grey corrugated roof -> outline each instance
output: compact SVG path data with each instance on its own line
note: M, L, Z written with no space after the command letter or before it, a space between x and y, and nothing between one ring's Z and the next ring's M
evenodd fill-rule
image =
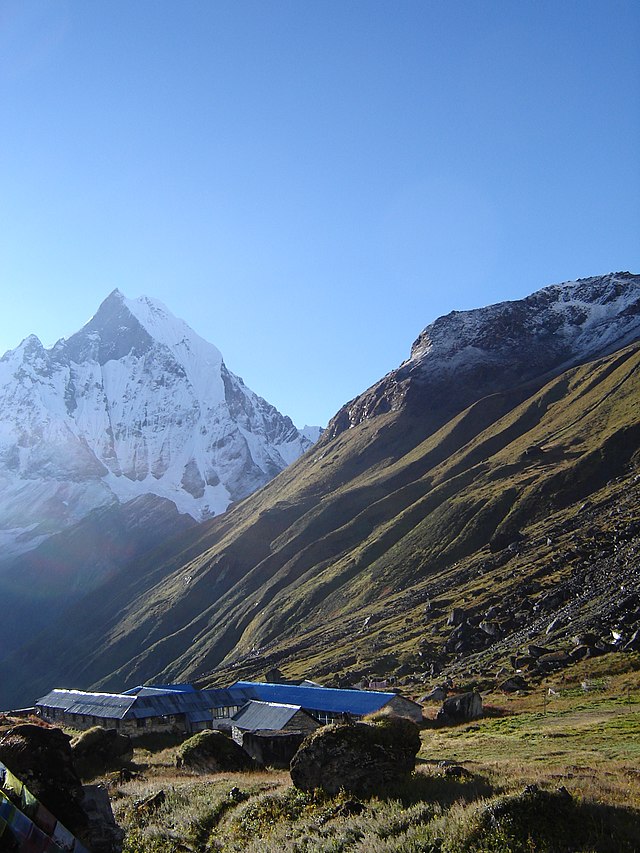
M212 708L243 706L250 697L250 691L240 689L231 691L226 689L202 690L187 691L157 688L142 688L136 693L121 694L95 693L82 691L57 689L38 700L37 705L64 710L69 713L112 719L140 719L144 718L173 716L184 714L193 722L200 722L212 718Z
M243 730L253 731L258 730L272 730L277 731L285 727L298 712L303 712L300 706L265 702L251 700L232 718L232 724Z
M123 719L136 700L136 696L128 696L120 694L98 693L92 693L83 691L59 689L55 689L37 701L36 706L61 709L69 713L117 719Z

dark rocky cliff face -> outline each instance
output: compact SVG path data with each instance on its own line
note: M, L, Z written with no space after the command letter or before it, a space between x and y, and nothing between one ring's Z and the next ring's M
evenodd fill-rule
M91 360L103 365L112 360L118 360L128 355L140 358L153 347L153 338L127 308L119 291L115 289L101 305L92 319L79 331L66 340L59 341L52 350L52 358L62 364L72 361L78 364Z

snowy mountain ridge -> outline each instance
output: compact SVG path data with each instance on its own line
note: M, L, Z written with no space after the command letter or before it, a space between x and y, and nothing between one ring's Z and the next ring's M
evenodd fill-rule
M620 346L627 331L636 335L640 310L640 296L637 277L628 273L615 273L545 287L521 300L503 302L469 311L453 311L427 326L412 346L410 360L404 364L422 362L425 369L431 369L431 362L452 358L466 361L473 350L487 354L540 347L556 356L566 351L567 356L590 353L611 343Z
M131 300L115 289L81 330L46 350L34 334L0 359L0 543L6 556L35 547L40 541L85 517L91 510L149 494L171 500L179 510L199 520L223 512L231 502L245 497L291 463L313 443L294 425L226 368L221 352L169 312L161 302L145 297Z
M410 405L427 420L433 413L450 414L484 395L515 387L586 360L610 353L637 339L640 334L640 276L627 272L618 272L545 287L520 300L502 302L473 310L451 312L438 318L424 329L413 344L409 358L358 397L346 404L333 418L323 436L327 440L377 415Z

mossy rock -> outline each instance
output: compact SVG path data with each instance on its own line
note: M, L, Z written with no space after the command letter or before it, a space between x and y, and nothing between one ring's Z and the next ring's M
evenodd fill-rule
M553 791L543 790L531 784L520 794L506 796L486 805L478 815L479 819L469 832L465 841L465 849L473 853L508 851L523 853L534 849L546 853L566 853L577 850L588 850L600 853L634 853L637 849L637 812L631 809L575 800L563 787Z
M196 772L207 773L248 770L255 766L253 759L237 744L231 738L219 731L208 730L194 735L182 744L176 756L176 767L185 768Z
M420 738L417 726L411 720L385 715L380 715L355 724L336 724L323 727L307 737L291 762L291 777L295 786L304 791L312 791L319 788L332 795L343 789L362 798L387 792L389 786L404 781L415 769L415 757L420 748Z
M121 767L131 761L133 757L133 747L130 737L113 729L106 729L100 726L95 726L80 734L71 741L71 747L74 763L78 772L84 777L94 776L112 769Z

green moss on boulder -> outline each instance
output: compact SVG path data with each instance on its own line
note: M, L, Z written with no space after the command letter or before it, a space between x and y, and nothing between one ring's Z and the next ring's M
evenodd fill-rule
M100 726L95 726L83 732L71 741L71 748L74 764L78 772L82 777L86 778L100 774L112 769L121 767L131 761L133 757L133 747L130 737L113 729L106 729Z
M384 715L377 715L367 721L354 724L336 724L323 727L307 737L291 762L291 778L296 787L305 791L312 791L319 788L332 795L342 789L357 796L365 797L386 792L389 786L403 781L414 771L415 757L420 748L420 738L417 726L408 719Z
M209 730L197 734L185 741L178 751L176 758L176 766L203 773L211 773L252 769L255 765L253 759L237 744L230 737L218 731Z

